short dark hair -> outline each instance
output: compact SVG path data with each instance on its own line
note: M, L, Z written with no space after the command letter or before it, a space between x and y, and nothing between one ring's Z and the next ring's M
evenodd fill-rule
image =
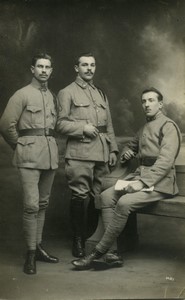
M80 55L76 56L75 61L75 65L79 65L79 62L80 58L84 56L85 57L93 57L96 61L94 54L90 52L85 52L87 53L81 53Z
M36 63L38 59L48 59L51 63L52 66L53 64L53 60L49 54L45 52L39 52L35 54L32 58L31 65L34 66L35 66Z
M142 92L141 96L146 93L150 92L154 92L158 95L158 99L159 101L163 101L163 96L161 92L157 89L153 87L151 87L146 89Z

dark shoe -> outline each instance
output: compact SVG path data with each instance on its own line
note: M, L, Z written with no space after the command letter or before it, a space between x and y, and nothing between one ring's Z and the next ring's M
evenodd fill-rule
M36 255L36 259L37 261L41 261L51 263L58 263L59 261L59 259L58 258L51 255L45 251L41 245L42 244L38 245L37 244Z
M74 237L73 239L72 254L75 257L80 258L85 256L84 244L82 238L80 237Z
M124 262L123 263L123 259L120 255L119 257L116 253L112 253L110 252L106 254L104 258L104 262L110 267L122 267Z
M81 270L85 270L89 269L93 267L93 261L100 258L105 254L98 251L99 250L94 249L90 254L85 257L78 260L74 260L72 261L73 267L74 265L76 269Z
M25 263L24 266L24 270L23 268L24 273L31 275L36 274L36 259L35 250L28 250Z

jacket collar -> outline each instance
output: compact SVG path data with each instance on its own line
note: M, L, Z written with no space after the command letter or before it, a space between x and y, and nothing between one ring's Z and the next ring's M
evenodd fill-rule
M48 89L48 83L46 82L41 84L35 77L33 77L31 83L31 85L35 88L45 91Z
M149 122L150 122L159 118L164 114L160 111L154 116L150 117L146 117L146 121Z
M91 86L94 90L95 88L95 87L93 83L93 80L92 80L88 82L85 81L78 75L76 78L75 82L81 87L84 89L85 89L89 86Z

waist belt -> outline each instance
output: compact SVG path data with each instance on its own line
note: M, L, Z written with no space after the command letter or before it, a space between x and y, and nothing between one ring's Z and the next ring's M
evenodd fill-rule
M19 130L19 135L20 137L25 136L53 136L55 135L55 131L53 129L49 128L40 128L42 129L38 128L39 129L35 128L37 129L25 129Z
M140 158L140 165L147 166L152 166L156 161L157 157L142 157L144 158Z
M99 126L95 127L99 130L99 133L107 133L107 127L105 126Z

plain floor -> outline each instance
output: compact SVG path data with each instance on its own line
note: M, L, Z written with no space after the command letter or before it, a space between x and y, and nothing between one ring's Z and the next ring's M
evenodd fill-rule
M11 158L12 152L1 139L0 142L1 153L0 158L0 165L1 169L0 176L0 299L33 300L82 300L115 299L160 299L164 298L168 299L185 298L185 221L180 219L140 215L138 217L138 225L140 241L140 247L134 252L125 253L124 258L125 262L123 268L109 269L105 269L103 264L101 269L96 270L78 271L74 270L71 261L73 258L71 254L71 232L69 226L69 202L70 194L66 187L66 182L64 176L63 168L59 168L56 175L50 204L47 215L44 233L44 244L47 248L49 252L59 257L60 261L58 264L37 263L37 274L32 276L24 274L22 270L24 261L25 249L22 230L22 200L21 187L18 178L16 169L12 168L11 163Z
M49 252L59 257L60 261L58 264L49 264L41 262L37 262L37 274L32 276L24 274L22 271L24 260L24 244L20 239L2 240L0 247L0 299L39 300L75 300L110 299L156 299L167 298L173 299L185 297L185 242L184 238L185 224L183 220L170 219L161 217L139 216L138 218L140 238L140 247L135 252L125 253L124 258L125 262L123 267L119 268L105 269L103 264L102 268L80 271L74 270L71 261L73 258L71 254L71 240L66 238L47 236L44 243Z

